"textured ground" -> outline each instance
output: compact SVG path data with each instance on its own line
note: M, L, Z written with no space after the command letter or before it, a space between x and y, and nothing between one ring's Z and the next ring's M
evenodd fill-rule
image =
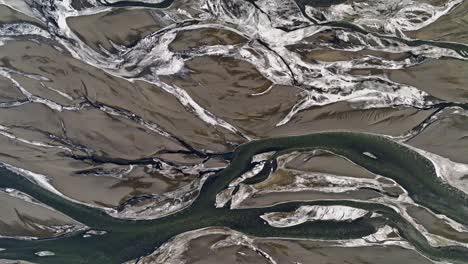
M467 205L468 181L468 2L463 0L356 0L330 1L308 0L49 0L0 0L0 166L69 201L99 210L114 219L158 219L187 207L196 199L205 180L215 177L233 162L232 153L240 146L256 140L334 131L346 131L379 135L414 151L431 162L437 181L457 189ZM268 207L282 202L350 200L376 203L392 207L433 247L468 247L468 225L439 209L421 204L417 194L408 192L405 183L377 173L337 153L314 148L262 154L253 159L248 170L217 195L216 206L234 209ZM388 232L384 236L345 241L261 239L251 235L207 229L174 240L140 260L150 263L217 263L221 258L228 263L309 263L310 259L318 263L392 263L396 261L423 263L446 260L432 258L402 234ZM37 239L68 235L82 236L89 226L6 184L0 191L0 238ZM315 210L288 220L294 227L306 222L350 222L335 215L350 213L348 209L321 215ZM454 197L435 196L433 201L447 202ZM377 227L379 215L365 216ZM369 159L386 159L363 151ZM170 249L180 253L170 258ZM322 220L334 214L336 219Z

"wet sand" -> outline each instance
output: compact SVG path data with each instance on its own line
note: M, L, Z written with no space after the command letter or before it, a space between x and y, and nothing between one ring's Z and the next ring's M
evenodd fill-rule
M43 229L35 224L49 227L53 226L74 225L82 225L61 213L39 205L24 201L16 197L13 197L3 192L0 192L0 236L12 236L35 237L40 237L42 238L63 235L60 232L56 233L51 230Z
M17 101L26 99L26 97L14 87L13 83L8 79L3 77L0 77L0 102L6 102Z
M217 242L224 239L226 236L214 235L209 235L190 241L189 246L189 250L185 252L184 257L188 263L195 264L200 264L204 263L209 264L219 263L221 260L225 263L265 263L265 259L257 254L252 250L248 248L241 246L233 246L226 248L222 248L213 250L209 248Z
M266 135L270 136L297 135L314 132L336 130L345 130L350 131L375 133L398 136L413 128L429 116L434 110L429 110L419 111L412 108L396 107L398 108L382 108L365 110L355 109L351 108L347 103L341 102L321 107L314 107L300 112L293 117L291 121L284 125L276 128Z
M360 178L375 178L375 174L374 174L363 168L355 164L350 161L336 155L328 153L324 153L319 155L313 155L305 153L297 156L297 157L285 164L285 168L295 169L308 172L312 172L325 173L335 175L348 176Z
M86 96L90 101L102 103L117 109L124 109L136 114L146 121L156 123L168 132L202 150L215 151L228 151L233 149L232 142L242 142L237 135L222 129L208 125L185 110L175 98L159 88L143 82L130 83L110 76L78 61L64 56L47 45L28 42L17 42L0 47L0 52L10 55L3 58L3 64L27 73L39 74L52 80L45 82L34 81L15 75L15 79L33 94L52 100L65 106L72 106L82 101L81 97ZM32 103L5 109L0 112L2 126L9 127L8 133L26 140L58 146L65 144L61 140L74 145L85 147L98 157L134 160L158 155L158 151L168 150L175 151L188 149L176 140L171 140L139 124L121 117L113 116L94 108L86 108L79 111L53 111L44 105L36 103ZM103 167L89 160L76 160L70 157L71 153L55 148L44 148L33 146L2 137L1 142L2 149L1 154L4 162L51 177L54 185L61 191L72 198L87 202L113 206L133 195L145 193L163 193L185 185L190 178L182 174L178 180L168 180L166 176L142 171L129 176L129 180L121 180L109 177L94 177L91 173L76 175L80 171ZM0 95L8 102L25 99L11 82L6 81L1 83L6 86ZM160 157L181 165L188 164L180 157L165 154ZM71 147L74 155L88 155L84 151L65 145ZM46 87L52 88L71 96L71 100ZM121 170L128 170L128 166L113 166ZM193 165L193 157L186 156ZM88 193L81 189L93 190ZM50 135L58 139L54 140Z
M45 151L41 148L27 146L22 144L18 144L11 140L0 136L0 143L2 147L0 154L3 161L14 166L27 169L51 178L52 183L59 191L72 198L85 202L110 206L115 206L132 195L144 193L162 193L174 190L184 185L189 181L193 180L194 176L188 176L181 173L174 175L179 178L176 180L170 180L166 175L162 175L143 168L135 167L131 173L123 175L123 179L117 178L120 172L124 172L129 170L129 166L108 164L110 163L98 164L87 161L77 161L72 158L64 156L64 152L51 149ZM109 176L94 176L93 170L100 170L109 171Z
M398 262L417 264L428 263L432 262L413 251L394 246L385 246L359 247L351 248L329 247L316 242L300 241L287 241L270 241L259 247L266 250L268 248L267 252L271 252L272 257L280 263L294 263L295 261L301 263L307 263L311 260L318 264L339 263L362 264L374 263L391 264Z
M198 102L204 107L239 128L249 136L260 137L295 135L319 131L336 130L362 131L395 135L400 135L418 124L433 112L432 110L421 111L411 108L390 108L363 110L353 109L346 103L336 103L320 107L312 107L295 115L289 123L278 127L277 125L289 112L293 106L299 99L300 90L294 87L282 86L275 86L265 94L255 96L251 95L264 91L271 85L252 65L229 58L209 57L202 57L190 61L187 65L192 72L179 78L168 77L164 79L185 89Z
M468 70L468 61L449 59L440 59L438 60L430 60L419 65L401 70L386 71L390 80L397 82L413 86L430 94L442 100L460 102L467 102L468 94L468 77L466 73ZM439 70L444 68L444 71Z
M4 5L0 5L0 22L3 23L20 22L18 21L30 22L38 25L42 24L42 22L38 20L21 13L9 7Z
M276 85L263 95L254 95L267 90L273 84L257 71L253 65L236 59L212 56L196 58L186 63L190 73L177 78L169 77L163 78L169 83L173 83L187 91L191 97L206 109L227 121L248 135L254 137L261 137L274 127L289 111L294 105L301 90L291 87Z
M456 230L442 220L436 217L429 211L420 207L412 206L408 208L408 212L411 216L415 218L416 221L425 227L428 231L430 233L444 237L450 239L464 243L468 243L468 232L460 232Z
M276 127L277 123L287 114L296 101L300 89L284 86L275 86L263 95L251 96L267 89L272 84L259 74L252 65L238 60L214 57L203 57L187 63L193 69L188 78L182 77L170 80L188 91L196 101L209 110L237 127L246 134L253 137L262 137L299 134L329 130L351 130L398 135L410 129L429 115L433 111L419 111L407 108L394 109L354 110L342 102L320 108L314 108L301 112L284 126ZM182 139L196 148L213 151L229 151L245 140L222 128L209 126L185 110L175 98L155 86L138 81L132 84L110 76L78 61L64 56L47 45L28 42L17 42L0 47L0 51L8 54L1 63L27 73L39 74L52 80L43 83L14 75L18 82L35 95L50 99L65 106L71 106L80 102L84 95L90 100L135 113L147 121L157 123L165 130ZM136 159L155 155L162 150L187 150L177 142L165 138L139 124L92 109L86 109L76 112L67 111L57 112L39 104L26 104L18 107L1 110L2 125L12 127L9 132L24 139L58 145L48 136L51 134L90 149L98 156L117 158ZM52 177L55 187L71 197L83 201L111 206L123 201L132 195L151 192L163 193L186 184L187 178L178 183L172 181L168 184L166 178L141 172L124 181L114 178L94 176L90 174L76 175L77 171L100 167L96 164L73 160L63 155L62 151L51 149L42 149L2 139L3 148L9 150L2 152L7 163ZM5 82L7 88L1 92L7 101L25 99L11 83ZM86 194L74 188L77 184L94 191ZM70 96L72 100L46 87L53 88ZM176 163L187 164L179 158L173 156ZM160 157L171 160L170 156L165 155ZM120 165L120 171L128 168ZM74 153L84 155L83 151Z
M466 129L468 129L468 117L463 115L452 115L438 120L425 129L422 133L411 139L408 143L411 145L422 149L442 156L450 159L453 161L464 163L468 163L468 158L466 154L466 150L468 146L468 139L466 136Z
M207 28L205 29L200 29L184 31L178 32L177 36L174 40L169 46L169 49L175 52L190 51L188 50L199 48L206 46L221 45L237 45L245 43L247 41L244 37L237 34L233 32L228 30L220 29Z
M340 193L331 193L316 191L307 191L287 192L289 191L276 192L262 193L256 194L252 197L242 202L241 207L251 208L260 207L266 207L275 204L290 201L302 201L325 200L334 200L346 199L365 200L369 200L373 198L381 197L380 193L370 190L357 190L355 191L347 191Z
M120 9L93 15L68 18L67 22L72 30L84 41L94 49L100 52L100 46L111 52L116 51L112 43L127 46L134 45L137 41L149 34L160 29L161 27L158 22L153 16L151 11L142 9Z
M468 32L466 31L466 27L468 24L468 3L464 1L450 13L447 15L440 18L435 22L419 30L405 33L409 36L418 39L431 40L444 41L461 43L468 44Z
M323 264L338 263L357 264L380 263L391 264L397 262L417 264L428 264L432 262L413 251L395 246L381 246L363 247L343 248L330 246L327 242L301 241L287 240L261 239L255 241L259 248L267 253L278 263L312 263ZM210 249L210 246L224 238L224 236L216 235L209 235L192 240L189 248L184 255L188 263L193 264L211 264L223 262L224 263L269 263L265 258L248 248L240 246L231 246L219 249Z
M39 74L50 79L52 82L44 82L44 84L59 91L66 93L74 99L70 100L55 93L51 100L57 98L57 102L67 106L76 104L82 101L83 96L93 102L128 111L140 117L145 121L155 123L166 131L183 139L194 147L214 151L224 151L232 149L232 142L244 142L245 140L223 128L215 127L205 123L193 114L186 110L176 98L159 87L141 81L129 82L109 75L77 60L67 57L45 44L38 45L31 42L17 42L0 47L0 52L10 55L4 58L12 67L27 73ZM26 89L30 89L33 94L47 98L51 91L36 82L34 87L24 85Z
M344 102L308 108L298 113L286 124L277 126L303 96L303 87L275 85L253 65L241 60L242 53L235 58L227 56L190 56L209 45L249 45L262 39L265 28L273 33L305 22L287 17L275 17L271 12L284 4L268 6L260 0L259 7L235 10L245 2L227 4L223 1L199 6L194 1L177 1L168 9L124 8L78 17L70 17L65 20L78 38L105 57L117 56L98 67L72 57L57 40L19 38L14 41L0 42L0 66L10 70L12 77L41 103L23 103L27 98L7 79L0 76L0 103L18 103L18 106L0 108L0 161L44 175L49 178L52 185L69 197L95 205L116 207L134 196L149 194L163 194L186 186L201 176L194 168L214 168L228 166L228 161L221 158L211 158L203 153L230 152L247 140L338 130L366 132L398 136L414 128L435 111L407 106L361 109ZM233 126L239 133L203 121L184 101L158 86L139 80L128 80L107 74L99 68L116 67L122 46L131 47L141 39L164 28L219 22L215 16L205 21L197 14L224 9L227 14L217 13L218 17L228 16L220 25L254 34L251 40L229 30L218 28L195 29L177 32L168 49L184 60L185 67L176 74L154 77L184 90L204 109ZM280 263L369 263L432 263L414 251L393 246L379 247L339 248L324 242L278 240L258 240L258 246ZM467 103L468 94L467 61L447 58L428 59L419 65L397 70L381 70L373 67L374 60L366 69L327 69L343 75L384 75L393 81L413 86L441 100ZM357 60L372 56L401 63L418 56L407 52L383 52L369 50L377 44L370 40L368 49L357 51L333 50L354 48L358 41L352 37L347 41L337 38L336 32L325 30L286 48L296 52L307 63L329 65L334 62ZM0 193L0 235L31 235L46 237L57 234L34 228L32 222L50 225L76 223L66 216ZM466 116L456 115L437 121L407 143L459 162L467 162ZM255 185L261 192L246 200L241 206L260 207L286 201L348 199L367 200L385 195L368 189L335 193L311 191L267 193L270 188L280 188L294 182L295 175L281 168L265 181ZM266 263L266 259L247 247L235 246L213 250L209 247L225 237L212 235L193 240L188 251L182 255L190 263ZM404 32L410 37L427 40L468 43L468 36L466 32L468 3L464 1L457 9L430 25L414 32ZM288 169L364 178L375 178L374 174L342 158L329 154L312 157L303 153L285 165ZM468 243L468 236L451 228L424 210L415 207L410 212L432 233ZM0 4L0 24L22 21L46 27L36 20ZM174 65L141 67L138 60L124 70L136 69L135 78L155 69ZM394 196L403 193L399 187L389 187L384 190ZM73 1L72 6L85 9L91 5L83 1ZM272 50L283 44L273 42L260 44ZM159 49L150 44L140 50L144 53ZM431 4L442 5L448 0L428 0ZM262 8L255 15L242 17L257 8ZM137 210L150 200L145 200L134 205ZM56 22L51 14L49 27ZM292 2L285 2L284 6L297 6ZM325 183L315 182L314 187L321 187ZM20 73L38 75L26 77ZM164 201L154 206L164 207ZM253 56L264 56L253 51ZM49 108L43 103L49 99ZM258 24L251 27L251 20Z

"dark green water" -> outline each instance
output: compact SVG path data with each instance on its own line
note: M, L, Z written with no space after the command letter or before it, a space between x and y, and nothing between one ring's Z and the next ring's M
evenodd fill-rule
M339 239L358 238L375 232L380 227L387 224L398 229L401 235L426 256L436 260L447 260L457 263L468 263L468 249L461 247L451 247L433 248L415 228L389 207L380 204L349 201L290 202L267 208L239 209L214 208L216 194L225 188L234 179L250 168L252 155L270 151L286 151L320 149L330 150L345 157L377 174L394 179L406 189L414 200L438 213L442 213L466 225L468 224L468 196L439 180L430 161L410 150L382 137L372 135L342 132L331 132L296 137L276 138L254 141L240 146L235 152L230 166L206 181L197 200L188 208L170 216L150 221L131 221L115 219L96 209L73 203L38 187L22 177L2 169L0 173L0 187L14 188L29 194L44 203L95 229L109 231L106 235L83 238L81 234L53 239L34 241L22 241L10 239L0 239L0 248L6 248L0 254L0 258L21 259L39 263L120 263L151 253L154 249L173 237L184 232L212 226L225 226L247 234L262 237ZM341 223L322 221L310 222L287 228L276 228L266 225L259 216L267 212L282 211L291 211L302 205L345 205L380 213L382 217L372 218L368 217L351 222ZM33 253L45 250L52 251L57 255L49 257L37 257ZM375 155L377 160L361 154L368 151Z

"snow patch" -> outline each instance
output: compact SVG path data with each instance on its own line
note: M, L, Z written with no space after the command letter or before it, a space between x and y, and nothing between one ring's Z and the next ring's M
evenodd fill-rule
M40 257L44 257L53 256L55 255L55 253L50 251L41 251L34 253L34 254Z
M260 217L269 223L270 226L281 228L298 225L310 221L353 221L363 217L369 212L362 209L345 206L336 205L328 206L312 205L314 206L301 206L293 212L287 213L281 213L277 212L264 214Z
M373 159L377 159L377 157L373 154L369 152L363 152L363 154Z

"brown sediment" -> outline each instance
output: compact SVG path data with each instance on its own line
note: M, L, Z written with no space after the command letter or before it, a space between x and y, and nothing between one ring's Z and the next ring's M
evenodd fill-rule
M203 57L189 61L187 65L192 71L187 79L171 77L165 80L181 86L201 105L249 135L261 137L310 133L326 130L339 129L395 134L400 134L424 119L431 111L418 111L407 108L395 109L355 110L343 103L302 111L289 124L279 127L275 126L289 111L297 100L299 89L285 86L275 86L263 95L251 95L266 90L271 84L250 64L233 59L214 57ZM14 78L35 95L50 99L66 106L78 104L84 96L93 103L100 103L136 114L146 121L158 124L164 130L183 140L195 148L217 152L230 151L245 140L223 128L208 125L186 110L175 98L158 87L141 81L131 83L111 76L86 64L65 56L48 45L22 41L0 47L0 51L6 55L2 63L23 72L41 75L51 80L43 83L14 74ZM76 112L65 111L57 112L39 104L27 104L23 106L1 110L2 125L12 127L9 132L21 138L57 145L49 138L49 133L94 150L96 155L105 157L135 159L153 156L158 157L157 152L163 150L187 150L179 142L165 138L134 122L107 114L89 107ZM73 198L93 203L116 205L131 194L152 192L161 193L186 184L182 177L180 184L168 183L162 176L155 177L145 173L137 174L144 179L127 181L106 177L95 177L91 174L76 176L76 172L97 167L87 161L77 161L67 157L62 151L27 146L3 139L4 161L13 165L50 176L58 189ZM177 163L183 164L196 162L190 156L186 162L180 155L172 160ZM84 194L73 187L77 184L94 191ZM74 99L70 100L47 87L66 93Z
M281 169L278 169L274 172L265 180L261 182L254 185L255 188L259 190L266 190L270 188L285 186L289 185L293 183L295 179L295 175L292 171L286 170L279 168Z
M119 9L87 16L71 17L67 19L67 23L74 32L86 43L99 52L101 46L110 52L115 50L110 41L118 45L128 46L133 45L142 38L160 29L161 27L156 19L152 16L151 11L142 9Z
M415 66L399 70L385 70L390 80L400 83L410 85L426 92L433 96L443 100L459 102L467 102L468 94L468 75L465 73L468 72L468 64L466 61L453 59L434 59Z
M18 90L10 80L3 77L0 77L0 102L10 102L24 100L26 99L26 97L18 91Z
M376 175L361 167L344 158L338 156L331 153L323 153L319 155L314 155L309 153L304 153L299 155L287 163L285 164L285 168L301 170L307 172L314 172L345 176L361 178L375 178Z
M35 225L36 224L47 227L68 225L81 226L81 224L66 216L61 213L40 205L31 203L9 195L3 192L0 192L0 213L1 217L0 222L0 236L12 236L35 237L49 237L62 235L62 233L56 233L51 230L43 229Z
M273 205L273 204L290 201L302 201L306 200L308 201L312 200L337 199L337 200L342 199L368 200L374 198L381 197L380 193L370 190L365 189L361 190L351 191L347 191L340 193L332 193L316 191L299 191L295 192L287 191L278 192L262 193L257 193L252 197L242 202L242 207L253 207L251 208L260 207L264 207Z
M421 207L415 206L408 206L408 214L415 218L416 222L417 222L424 226L428 232L432 234L437 235L456 241L464 243L468 243L468 232L461 232L453 228L444 221L434 215L426 209Z
M258 247L267 252L277 263L308 263L312 260L317 264L342 263L353 264L366 264L373 263L392 264L399 260L403 263L422 264L433 263L414 251L409 249L405 249L397 246L381 246L359 247L345 247L327 246L328 242L283 240L272 240L261 241Z
M17 167L23 168L49 177L56 188L65 195L74 199L93 204L106 204L110 206L115 206L131 194L138 193L163 193L174 190L188 183L192 178L180 173L173 173L177 180L171 180L166 178L167 176L144 170L143 168L137 167L131 172L122 176L123 178L119 180L119 173L129 170L129 166L110 164L97 164L89 160L76 160L66 155L63 151L51 148L42 148L23 144L4 137L0 137L0 145L2 148L0 155L2 161ZM119 172L111 173L107 176L95 176L93 169L115 169Z
M57 102L67 105L72 105L80 102L84 96L93 103L101 103L109 106L128 111L140 117L146 121L158 124L165 130L182 139L196 148L218 152L233 150L233 145L245 142L241 137L225 129L207 124L186 109L175 97L156 86L142 81L129 82L109 75L77 60L65 56L47 44L39 44L18 41L13 44L0 47L0 52L11 55L5 57L13 67L27 73L39 74L50 79L52 82L43 82L48 86L65 93L75 98L71 101L63 97L58 100L59 95L55 93ZM33 94L47 98L51 91L37 84ZM60 73L53 71L49 66L55 69L61 69ZM32 89L31 85L24 84L26 89ZM198 134L197 131L204 131Z
M185 252L184 257L188 263L195 264L195 263L199 264L203 263L210 264L220 263L221 259L224 263L264 263L265 259L257 254L253 250L243 246L239 246L235 245L216 249L209 248L214 244L226 238L226 235L207 235L190 241L188 250Z
M8 132L25 139L47 143L51 145L60 145L48 137L45 132L69 139L75 144L79 144L96 151L94 155L106 157L137 159L148 156L160 149L173 148L177 149L177 145L163 137L157 140L158 136L150 134L144 129L133 123L117 118L111 118L107 115L99 111L67 112L53 112L43 105L35 104L28 104L17 108L4 109L0 114L2 121L2 125L12 127ZM164 193L186 184L185 176L181 175L180 182L168 184L164 176L136 169L124 177L139 178L140 184L135 185L136 181L128 181L104 176L94 177L92 172L77 174L79 172L98 168L109 169L116 168L122 171L128 170L128 166L107 164L99 165L90 160L76 160L71 157L72 153L56 148L42 148L15 141L2 136L0 142L2 149L2 161L25 169L51 177L54 186L66 195L75 199L91 203L98 202L116 206L121 199L136 191L148 193ZM157 146L162 142L166 142L170 144ZM64 123L65 133L60 125ZM85 154L78 151L74 154ZM84 188L88 192L83 192Z
M151 199L151 194L161 194L194 185L204 174L196 172L198 168L213 169L227 166L228 162L215 153L231 152L240 144L252 139L305 134L334 130L366 132L399 136L414 128L433 114L435 110L421 110L409 107L390 107L374 109L356 109L356 105L341 102L312 107L299 112L286 124L277 126L305 94L300 87L275 85L252 64L237 58L217 56L195 57L186 61L185 68L173 76L155 76L170 85L175 85L186 91L203 108L238 129L240 134L203 121L172 94L148 82L119 78L71 57L52 39L42 44L33 36L24 36L0 44L1 66L20 73L11 73L12 78L34 95L68 107L82 105L81 109L56 111L43 104L30 102L19 106L2 108L0 112L0 131L9 135L0 137L0 161L47 176L51 184L68 197L91 204L115 207L138 195L144 197L127 208L136 215L146 208L159 209L172 203L171 199ZM101 48L117 53L116 45L132 46L145 37L176 22L174 30L179 26L219 22L197 15L207 8L185 1L177 1L167 9L121 8L93 15L67 18L67 22L74 33L92 48L107 56ZM243 202L242 206L255 207L296 200L350 199L368 200L386 195L397 196L405 192L399 187L383 187L383 193L366 188L338 193L318 191L278 191L292 186L300 173L320 173L370 179L376 179L376 175L340 157L330 154L314 156L304 153L291 160L263 182L254 185L260 192ZM393 246L377 247L339 248L331 242L279 240L258 240L258 245L279 263L338 263L431 263L414 251ZM371 67L349 71L350 75L386 74L391 80L414 86L442 100L466 102L468 82L466 62L452 59L438 59L400 70L382 70ZM333 50L327 47L347 48L363 44L353 35L347 43L336 35L340 30L330 29L314 34L302 43L287 48L298 53L305 62L330 65L334 62L361 59L371 56L401 62L416 56L408 52L355 51ZM53 236L50 232L34 229L30 223L61 224L74 222L61 214L0 194L0 235L20 235ZM464 132L467 128L465 116L449 116L432 124L408 143L414 146L467 164L466 150L468 137ZM242 45L250 41L241 35L220 27L242 28L225 21L215 27L178 31L175 39L168 48L185 61L195 49L213 45ZM265 263L265 258L245 246L232 246L213 250L209 247L227 236L210 235L190 241L189 249L184 256L188 263ZM463 2L456 10L426 28L406 34L415 38L468 43L468 35L460 25L467 24L467 3ZM468 234L457 231L422 209L414 207L409 212L432 233L463 242L468 242ZM9 79L0 77L0 103L26 100ZM0 5L0 24L21 21L33 23L40 26L40 22ZM302 185L307 188L341 187L321 179ZM76 9L90 7L85 1L72 1ZM39 80L21 75L21 72L40 75L48 80ZM179 198L186 202L198 194L194 191ZM303 22L296 19L291 27L297 28ZM368 39L370 48L380 43ZM391 182L382 178L377 178L383 185ZM439 5L445 0L427 0ZM168 163L167 167L158 163L160 159ZM271 22L279 27L284 21ZM35 10L45 15L49 10ZM151 130L143 121L156 127ZM123 113L127 118L109 112ZM21 140L9 139L10 134ZM55 37L65 35L55 31ZM274 15L267 15L270 20L275 19ZM149 69L141 69L145 75Z
M461 43L468 44L468 32L466 31L466 27L468 24L468 2L464 1L462 3L448 14L441 17L433 23L416 31L405 32L406 35L410 37L419 39L441 41L456 42Z
M14 127L22 128L22 133L17 134L31 140L40 140L35 137L34 130L32 135L28 136L27 129L33 127L41 131L56 135L63 138L67 138L72 142L77 145L85 146L94 150L96 156L113 157L124 159L137 159L150 156L154 153L164 149L175 150L181 150L185 148L164 137L154 133L150 133L148 129L134 122L118 117L113 117L101 111L94 109L84 109L80 111L63 111L61 112L53 111L41 104L27 104L19 107L4 109L0 112L0 117L4 126L14 128L8 131L16 135ZM47 140L43 138L47 142L53 141L51 139Z
M347 247L339 247L333 246L334 242L320 241L295 240L255 239L255 245L270 256L278 263L309 263L312 259L314 264L344 263L351 264L360 264L377 263L392 264L398 261L403 263L422 264L433 263L412 250L396 246ZM224 235L208 235L190 240L188 249L184 254L184 258L189 264L214 263L269 263L266 259L251 249L241 246L234 245L216 249L210 249L211 245L226 238Z
M382 188L384 192L388 195L393 197L397 197L401 195L405 194L405 192L401 187L397 186L394 186L390 187L384 187Z
M312 107L296 114L289 122L270 131L266 136L274 136L297 135L323 131L341 130L345 130L357 132L365 132L398 136L413 128L423 121L435 111L433 110L419 110L412 108L401 107L389 108L363 109L355 109L345 102L340 102L320 107Z
M226 141L237 141L238 137L225 130L208 125L185 110L175 98L155 86L142 82L130 83L107 75L75 60L60 55L60 53L46 45L40 45L29 42L19 42L14 45L7 45L0 48L7 54L11 51L22 51L20 53L14 52L8 57L9 61L16 69L29 73L40 74L52 80L44 83L75 98L71 101L33 81L14 75L17 80L35 95L50 99L66 105L77 104L84 95L91 101L103 103L133 112L149 122L155 122L171 133L185 140L196 148L214 151L230 151L234 146L226 146ZM167 138L139 124L120 117L112 116L90 106L78 111L54 111L42 104L32 103L0 110L1 125L9 127L8 132L20 138L56 146L62 145L62 140L67 141L74 145L80 145L92 150L94 156L113 159L137 160L141 158L158 157L157 151L168 150L175 151L188 149L176 140ZM87 156L85 152L76 149L72 153L56 148L42 148L15 141L2 136L0 140L2 161L18 167L48 176L55 187L69 197L85 202L110 206L115 206L133 194L152 193L162 193L174 190L186 184L191 180L184 175L177 176L177 180L168 180L165 176L137 169L127 176L130 180L109 177L119 175L96 176L91 172L77 174L78 172L101 168L115 168L121 171L127 170L128 166L105 164L96 164L92 159L76 160L69 156L74 155ZM181 165L201 160L186 155L168 160ZM45 71L47 64L53 64L55 68L62 66L62 70L58 73L49 68ZM204 131L203 135L195 133L197 129ZM54 135L58 140L53 139L49 135ZM18 91L14 87L9 90ZM27 49L34 45L34 49ZM8 94L16 96L14 92ZM18 58L19 53L24 55Z
M203 163L204 159L195 155L191 154L179 153L162 153L157 155L157 157L167 161L174 162L180 164L193 165Z
M23 14L5 5L0 5L0 23L9 23L26 22L33 23L37 25L42 25L41 21Z
M162 77L166 82L175 84L188 92L193 99L206 109L220 117L236 127L241 131L253 137L262 136L272 129L289 111L297 100L297 96L302 91L297 88L277 85L264 94L260 95L254 95L265 91L273 84L261 75L254 66L246 62L232 58L212 56L194 58L186 64L190 71L189 76L177 77Z
M458 115L454 114L447 117L444 117L436 121L415 137L408 141L409 144L416 147L442 156L450 159L455 162L468 163L468 158L466 154L466 151L468 147L468 137L466 132L468 128L468 117L463 115Z
M239 35L235 32L224 29L214 28L202 28L198 29L178 32L177 36L173 42L169 45L169 49L176 52L181 51L207 46L216 45L234 45L244 43L247 41L243 36Z

